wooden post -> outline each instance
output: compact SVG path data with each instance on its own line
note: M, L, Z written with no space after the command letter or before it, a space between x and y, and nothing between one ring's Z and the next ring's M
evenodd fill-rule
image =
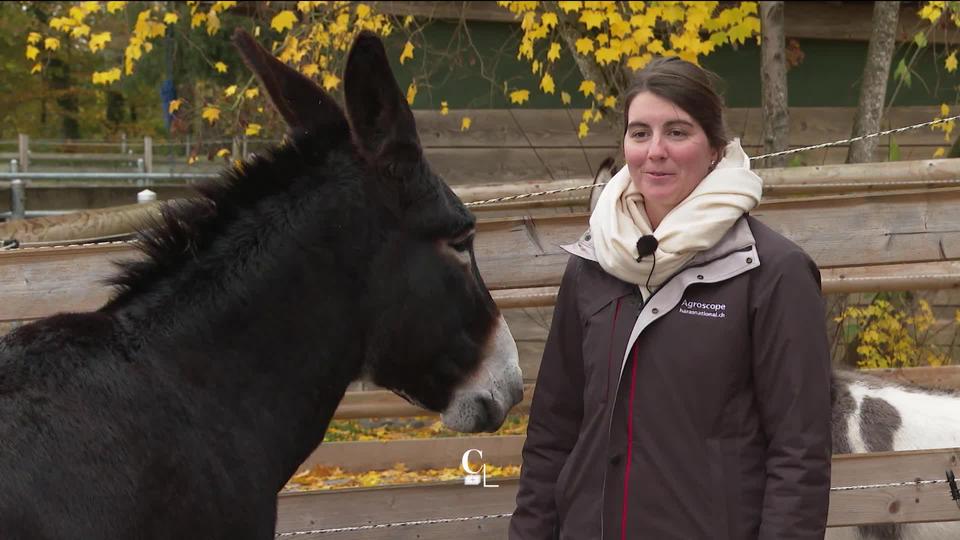
M121 133L121 139L120 152L126 155L128 147L127 141L127 137L126 133Z
M144 157L143 159L145 168L145 172L149 173L153 173L153 152L152 137L146 136L144 138Z
M19 134L18 138L19 148L19 171L14 172L27 172L29 169L29 135L25 134Z

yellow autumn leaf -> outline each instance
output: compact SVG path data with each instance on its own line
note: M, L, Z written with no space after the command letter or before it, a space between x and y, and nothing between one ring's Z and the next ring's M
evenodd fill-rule
M301 73L307 76L313 76L319 73L319 66L314 63L306 65L301 68Z
M552 94L555 92L555 85L554 81L552 77L549 73L545 73L540 83L540 87L545 93Z
M123 9L128 2L124 1L108 1L106 8L108 13L112 14Z
M49 37L44 40L44 49L49 50L58 50L60 44L59 39L53 37Z
M217 151L216 156L219 157L224 157L230 155L231 151L226 148L222 148Z
M602 114L600 110L599 109L594 112L594 114L592 120L595 123L599 122L602 118Z
M281 32L292 28L294 23L297 22L297 16L292 10L284 10L272 18L270 26L277 32Z
M40 50L36 47L32 45L27 45L25 53L25 57L30 60L36 60Z
M27 43L33 45L37 43L41 40L42 36L40 33L34 32L30 32L28 35L27 39Z
M952 52L947 58L945 62L945 66L948 72L952 73L957 70L958 65L958 61L956 57L957 51Z
M560 44L556 42L551 43L551 44L547 54L547 59L552 62L557 60L560 56Z
M195 164L199 159L199 157L195 154L189 157L187 161L188 164L191 165Z
M413 54L414 48L413 44L409 41L407 41L401 54L399 60L401 64L404 64L407 59L413 59Z
M568 13L572 11L576 11L580 10L583 5L583 1L559 1L558 6L564 13Z
M408 104L412 106L414 102L415 98L417 94L417 87L415 82L411 82L411 83L408 87L406 97Z
M946 117L948 116L950 111L950 107L945 103L942 103L940 107L940 116L942 117Z
M556 13L551 12L547 12L542 14L541 19L541 25L548 29L556 27L558 23L558 18Z
M249 99L256 98L259 94L259 89L255 87L249 89L244 92L245 97Z
M564 105L569 105L571 102L571 96L569 93L561 91L561 100Z
M207 17L206 13L201 12L197 12L192 15L191 20L191 29L195 28L199 26L204 23Z
M173 99L175 100L171 100L168 106L168 112L172 114L173 113L177 111L180 107L182 103L182 100L178 99Z
M238 2L234 1L216 1L211 9L219 13L236 6Z
M220 114L220 109L216 107L212 106L205 106L202 111L201 117L209 122L211 125L216 122L219 118Z
M460 131L464 131L469 130L472 124L472 119L469 117L463 117L461 123Z
M224 89L224 96L226 97L230 97L234 95L236 93L237 87L236 85L231 85Z
M578 138L581 139L585 138L589 132L589 128L586 122L582 122L579 124L578 131Z
M178 13L169 12L164 15L163 22L167 24L176 24L179 19Z
M934 153L932 158L939 158L944 156L945 154L945 148L943 147L938 147Z
M215 70L220 73L226 73L228 70L228 66L224 63L221 61L217 61L214 65Z
M583 93L584 97L591 95L596 93L596 82L589 80L585 80L581 82L578 90Z
M594 44L592 40L588 37L584 37L576 40L575 45L576 51L580 54L586 55L594 50Z
M581 13L579 20L585 24L587 30L595 28L599 29L602 25L604 19L604 15L601 11L588 10Z
M529 99L529 90L524 90L522 89L511 92L509 95L510 102L514 104L521 104L525 102Z
M595 58L600 65L605 66L610 63L619 61L621 55L621 51L610 47L602 47L595 52Z
M102 72L94 72L92 75L92 82L95 84L102 84L106 85L119 80L121 75L119 68L115 68Z
M322 84L323 88L328 91L331 91L337 88L337 87L341 81L337 76L331 73L325 73L323 77Z
M363 19L367 17L370 13L370 7L364 4L358 4L356 8L356 12L358 19Z
M297 1L297 9L303 13L309 12L312 8L312 2L308 1Z
M99 33L92 34L89 41L89 49L94 53L104 49L107 43L111 41L112 37L111 32L107 31Z
M441 105L440 114L444 116L448 114L449 111L448 106L448 102L446 101L441 101Z
M249 123L245 130L245 135L250 136L257 136L260 132L262 128L261 124L253 123Z
M216 34L219 30L221 26L219 18L216 11L213 9L211 9L208 14L206 21L206 28L208 35L212 36Z
M31 74L35 74L41 72L42 70L42 65L41 63L36 63L32 68L31 70Z
M613 108L616 106L617 98L614 96L607 96L603 101L603 106L609 108Z
M644 67L652 58L649 54L641 56L634 56L630 57L627 61L627 65L631 70L636 71Z
M77 38L88 36L90 32L90 27L84 23L79 25L72 28L70 33L72 37Z

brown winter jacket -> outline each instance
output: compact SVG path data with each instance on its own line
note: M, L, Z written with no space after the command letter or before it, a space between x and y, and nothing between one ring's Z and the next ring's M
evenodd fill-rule
M818 270L810 258L796 245L749 216L743 216L713 248L697 255L685 268L666 283L642 307L637 288L604 272L595 260L589 232L567 249L572 254L562 281L532 403L516 509L510 524L509 539L640 539L663 540L820 539L824 537L830 485L830 364Z

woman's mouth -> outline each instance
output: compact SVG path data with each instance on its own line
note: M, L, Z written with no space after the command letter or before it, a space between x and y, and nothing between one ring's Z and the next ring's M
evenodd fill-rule
M673 173L661 172L652 171L648 171L645 173L655 179L664 179L669 177L673 175Z

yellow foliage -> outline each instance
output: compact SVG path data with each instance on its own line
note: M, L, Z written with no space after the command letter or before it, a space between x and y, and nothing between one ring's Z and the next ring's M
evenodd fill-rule
M414 48L413 44L409 41L407 41L401 54L399 60L402 66L407 59L413 59L413 54Z
M192 14L191 21L191 29L195 28L199 26L205 22L207 17L206 13L198 12Z
M236 85L229 85L224 91L224 96L226 97L230 97L234 95L236 93L237 87Z
M128 2L124 1L108 1L106 7L108 13L112 14L125 8Z
M175 99L170 101L168 108L168 112L172 114L173 113L177 111L180 107L182 103L182 99Z
M440 113L442 116L446 116L449 112L448 103L447 101L441 101L441 106Z
M30 60L36 60L40 50L36 47L32 45L27 45L25 53L25 57Z
M216 11L212 8L207 15L206 24L206 28L208 35L215 35L219 30L221 26L219 18Z
M212 106L205 106L202 111L201 117L209 122L211 125L218 121L220 116L220 109L216 107Z
M256 86L252 88L248 89L244 92L245 97L249 99L256 98L259 94L259 90Z
M90 35L89 45L90 51L95 53L105 48L106 44L112 40L111 32L107 31Z
M589 128L587 122L580 122L578 129L578 138L581 139L585 138L589 132Z
M548 51L547 55L547 59L551 62L558 60L560 56L560 44L556 42L552 42Z
M119 80L121 75L119 68L115 68L102 72L94 72L92 75L92 82L95 84L102 84L106 85Z
M179 18L178 14L173 12L169 12L164 15L163 22L167 24L175 24L178 22Z
M957 52L954 51L946 58L945 63L945 67L948 72L952 73L956 71L958 66L958 61L956 57Z
M554 81L552 77L549 73L545 73L540 83L540 87L545 93L552 94L555 92L555 85Z
M594 28L598 29L601 27L604 20L604 16L602 12L592 10L582 11L579 21L584 23L587 30L594 29Z
M918 13L921 19L925 19L934 24L941 16L945 2L927 2L919 11Z
M585 80L581 82L578 90L583 93L584 97L591 95L596 93L596 82L589 80Z
M339 77L331 73L324 73L322 80L322 86L326 91L331 91L337 88L341 81Z
M40 63L36 63L31 69L31 74L34 74L42 72L42 64Z
M55 50L59 49L60 44L59 39L53 37L49 37L44 40L44 49L49 50Z
M250 136L258 136L262 128L260 124L255 123L251 123L247 125L245 131L245 135Z
M212 11L219 13L225 11L230 8L235 7L238 3L235 1L216 1L212 7Z
M219 157L225 157L229 155L230 155L231 151L226 148L222 148L217 151L216 156Z
M90 32L90 27L84 23L79 25L75 26L71 29L70 33L71 37L78 38L88 36Z
M571 103L571 99L572 99L570 94L566 92L561 92L561 100L564 105L568 105Z
M318 74L320 69L317 63L313 63L305 65L301 69L301 73L307 76L314 76Z
M30 32L27 37L27 43L33 45L37 43L42 39L42 35L40 33L34 32Z
M595 52L595 58L599 65L606 65L610 63L619 61L622 52L610 47L602 47Z
M586 54L592 52L594 48L593 40L588 37L584 37L576 40L575 43L575 47L576 51L580 54Z
M565 13L579 11L583 5L583 1L558 1L558 7Z
M940 158L944 156L947 150L943 147L938 147L935 151L933 155L933 158Z
M297 21L297 16L292 10L284 10L273 17L270 25L275 31L280 32L291 29Z
M219 61L214 64L214 68L217 72L221 73L225 73L228 71L228 67L224 62L220 61Z
M406 95L406 99L408 104L412 106L415 100L417 93L417 87L415 81L412 81L408 87Z
M472 119L469 117L463 117L461 121L461 124L460 131L464 131L469 130L472 124Z
M529 90L520 89L509 93L509 98L511 103L516 104L521 104L525 102L529 99Z

